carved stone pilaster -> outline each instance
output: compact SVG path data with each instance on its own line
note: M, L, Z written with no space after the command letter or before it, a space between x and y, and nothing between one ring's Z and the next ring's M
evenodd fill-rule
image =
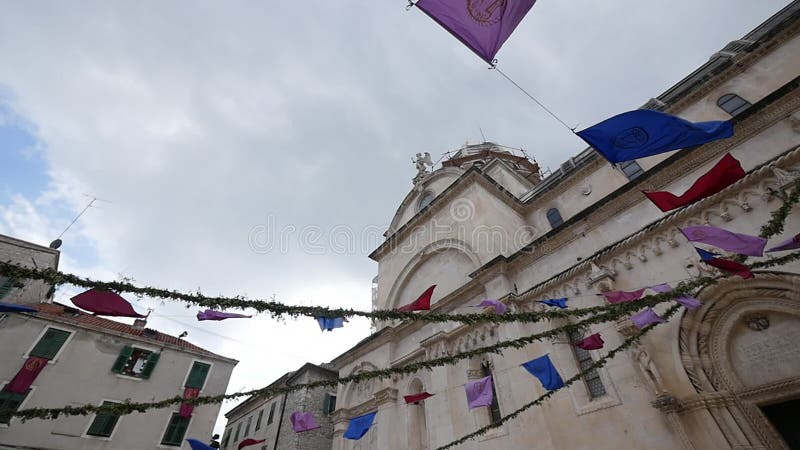
M398 397L398 390L393 388L385 388L374 393L374 399L378 406L387 403L392 403L396 401Z

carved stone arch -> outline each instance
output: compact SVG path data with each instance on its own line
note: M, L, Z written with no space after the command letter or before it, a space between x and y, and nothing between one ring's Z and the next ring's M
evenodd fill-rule
M403 268L397 277L388 294L386 307L392 309L402 305L398 296L408 282L415 274L417 269L429 259L438 253L453 250L465 255L470 261L473 270L481 266L480 260L469 244L461 240L455 239L442 239L426 246L416 253Z
M357 406L371 399L373 393L376 389L377 379L371 379L360 382L349 382L345 390L344 395L345 405ZM365 372L377 370L378 367L367 361L362 361L351 370L349 375L354 375Z
M388 231L391 235L398 230L403 224L401 221L408 207L415 208L421 196L426 190L430 190L429 185L442 178L450 177L454 181L463 174L463 170L457 167L443 167L426 176L424 180L416 185L406 196L395 213L389 227ZM440 192L431 191L437 196Z
M700 308L685 313L680 322L678 341L679 356L685 372L684 382L690 384L697 396L682 400L683 411L706 410L731 448L754 448L789 449L759 407L800 397L800 348L795 344L800 337L800 276L795 274L757 273L755 278L750 280L727 280L705 289L696 297L705 304Z

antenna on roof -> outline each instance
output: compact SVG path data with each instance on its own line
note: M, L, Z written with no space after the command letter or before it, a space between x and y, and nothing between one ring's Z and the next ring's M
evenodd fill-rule
M486 144L487 140L481 127L480 126L478 127L482 137L483 141L484 144L485 142Z
M87 194L83 194L84 196L92 198L91 199L84 208L70 223L61 233L55 240L50 243L49 247L53 249L58 249L62 244L61 238L79 219L96 201L102 201L110 203L112 202L108 200L101 199L92 195Z

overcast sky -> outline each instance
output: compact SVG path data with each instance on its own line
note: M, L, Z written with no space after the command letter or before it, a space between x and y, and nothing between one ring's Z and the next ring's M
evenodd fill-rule
M264 298L274 295L285 303L370 308L370 284L378 266L367 257L411 186L413 154L428 150L436 161L445 151L481 141L480 127L490 141L525 149L544 167L555 167L585 146L416 8L406 12L404 0L177 2L26 2L0 1L0 233L47 245L89 201L86 193L111 202L98 201L64 237L61 270L112 280L124 275L146 285ZM670 87L728 43L739 38L789 2L782 0L561 1L540 0L497 56L504 71L557 112L568 124L585 127L616 113L635 108ZM189 341L238 360L228 392L264 386L304 362L327 362L369 333L368 321L354 318L345 328L323 335L312 318L278 322L267 318L211 323L194 320L197 309L148 299L133 302L141 312L154 307L149 326L174 335L187 330ZM66 303L79 289L67 287L58 291L57 300ZM349 231L360 238L344 243Z

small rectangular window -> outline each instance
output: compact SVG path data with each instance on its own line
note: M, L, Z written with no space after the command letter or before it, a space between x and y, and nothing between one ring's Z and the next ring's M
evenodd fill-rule
M0 411L5 410L16 411L30 392L30 388L26 393L22 394L10 392L4 390L0 391ZM8 425L10 423L12 416L7 414L0 414L0 424Z
M70 335L70 332L53 328L48 328L46 332L32 350L29 355L44 358L50 360L54 359Z
M246 423L244 435L249 437L251 424L252 418L252 416L249 416Z
M239 422L237 425L235 434L234 439L235 442L239 440L241 429L242 422Z
M330 414L334 412L336 408L336 395L328 393L326 393L324 398L323 407L323 414Z
M497 400L497 393L495 388L495 384L491 369L488 363L483 363L481 366L482 372L484 377L488 376L492 376L492 402L489 409L490 415L490 421L492 424L496 423L500 421L502 416L499 408L499 404Z
M103 437L110 437L120 417L119 415L103 413L97 413L87 432L87 435ZM118 404L113 402L104 401L102 406L108 406Z
M210 364L198 362L194 362L192 368L185 384L185 387L195 388L202 389L207 376L210 369Z
M181 446L184 437L190 421L190 418L186 417L182 417L177 413L173 413L161 442L162 445L173 446Z
M260 429L261 428L263 415L264 410L262 409L260 409L258 414L255 429L256 431Z
M128 376L147 379L149 378L155 366L159 359L160 354L151 351L129 346L125 346L121 352L112 368L112 372Z
M644 172L640 165L634 160L625 161L618 164L619 169L622 171L629 180L633 180L639 177L644 174Z
M269 412L267 421L267 425L271 424L273 422L275 407L275 403L273 402L270 407L270 411Z

